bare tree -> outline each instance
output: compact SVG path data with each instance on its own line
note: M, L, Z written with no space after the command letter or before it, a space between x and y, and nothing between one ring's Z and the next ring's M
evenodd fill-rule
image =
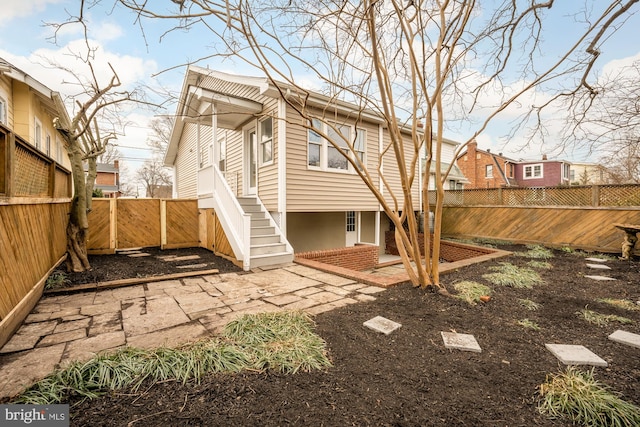
M588 146L592 151L599 154L601 163L605 165L610 181L620 184L640 182L640 62L637 60L627 66L610 71L599 77L592 87L597 96L590 92L584 92L575 98L570 98L568 105L571 110L565 129L565 137L574 143Z
M164 3L118 0L121 4L135 11L137 19L173 19L182 30L204 24L222 47L217 54L243 61L263 72L302 119L303 126L328 141L336 152L344 156L376 198L395 227L395 239L405 267L414 285L442 290L438 267L444 187L449 170L441 162L446 121L470 120L472 113L482 117L456 155L503 111L521 101L523 96L554 81L577 76L579 80L566 93L591 89L589 79L599 51L616 22L624 19L638 0L608 1L601 7L584 7L575 12L584 14L580 33L555 60L538 56L546 28L545 14L554 9L555 1L502 1L484 7L474 0L402 0L349 2L345 0L184 0L170 13ZM342 131L342 124L356 122L371 114L381 119L389 135L375 164L365 164L355 155L357 136ZM435 212L433 238L427 235L421 248L415 212ZM319 84L326 95L326 106L312 105L309 91L298 74L302 72ZM436 196L432 201L427 196L430 174L418 175L420 156L426 156L426 172L434 165ZM400 188L389 183L385 174L391 164L400 171ZM348 118L340 116L336 107L345 101L357 107ZM416 198L412 190L422 181L423 197ZM534 116L546 106L542 104L531 111Z
M70 271L80 272L90 268L86 246L88 225L87 214L91 209L92 194L97 173L96 168L97 159L106 153L109 145L116 138L123 127L119 119L119 107L126 103L141 102L134 91L121 90L121 82L115 70L110 66L112 75L107 82L100 82L95 72L92 54L83 60L89 72L88 77L80 75L77 71L67 70L79 89L75 95L70 95L70 100L75 108L72 118L61 116L56 118L53 123L63 137L71 162L74 192L67 230L68 243L67 248L67 266ZM56 96L55 100L60 111L66 108L65 101L60 96ZM88 166L86 176L83 165L86 161ZM65 68L58 64L58 68Z
M150 124L151 131L147 140L147 144L152 148L153 152L152 158L144 162L143 166L137 171L136 176L137 181L144 185L146 193L146 197L160 197L164 194L163 187L170 186L172 182L170 169L164 166L163 162L163 158L170 140L171 132L175 118L168 116L162 116L152 120Z

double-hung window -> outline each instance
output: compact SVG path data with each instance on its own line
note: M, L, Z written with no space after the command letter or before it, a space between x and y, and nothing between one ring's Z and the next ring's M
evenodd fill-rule
M349 163L346 156L350 156L357 155L363 162L365 159L365 146L366 134L364 130L358 129L355 142L352 138L352 127L346 124L332 123L324 123L317 119L311 119L310 124L313 129L308 129L308 166L324 170L345 171L349 170ZM316 129L327 135L328 139L334 142L337 147L325 139L317 132L313 130ZM350 151L347 141L354 143L355 154Z
M524 166L523 174L523 178L525 179L529 179L542 178L543 176L543 169L542 164L534 164L532 165L528 165Z
M492 178L493 176L493 166L491 165L486 165L485 168L485 177L488 178Z
M41 149L42 141L42 124L38 118L34 118L34 144L36 148L40 150Z
M260 160L262 165L272 163L273 159L273 119L270 117L260 122Z
M308 166L321 167L322 163L322 155L323 139L318 133L311 129L308 129ZM310 124L312 128L318 129L322 129L322 123L317 119L312 119Z
M7 103L5 99L1 97L0 98L0 124L8 125L7 110Z
M328 126L327 134L330 139L348 155L349 149L346 140L350 140L350 127L346 125L333 124L333 126ZM349 163L346 157L331 143L327 142L327 168L331 169L348 170Z
M366 164L366 160L365 156L366 150L366 130L357 128L355 137L354 146L354 153L356 158L360 160L363 165Z

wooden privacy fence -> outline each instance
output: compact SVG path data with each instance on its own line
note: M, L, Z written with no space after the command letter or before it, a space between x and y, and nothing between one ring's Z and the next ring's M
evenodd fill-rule
M624 233L612 225L617 223L640 224L640 207L618 208L552 207L445 206L443 210L442 229L443 235L453 237L479 237L527 243L538 243L552 246L620 253Z
M640 206L640 185L634 184L627 185L604 185L582 186L538 187L513 188L513 187L479 189L449 190L445 191L444 206L578 206L593 207L608 206L612 207L627 206ZM435 201L435 191L429 191L429 202L433 205Z
M113 253L117 250L138 247L151 247L158 246L163 249L195 247L200 246L199 229L199 212L196 200L170 199L119 199L93 199L92 210L89 214L89 233L87 247L90 254L104 254Z

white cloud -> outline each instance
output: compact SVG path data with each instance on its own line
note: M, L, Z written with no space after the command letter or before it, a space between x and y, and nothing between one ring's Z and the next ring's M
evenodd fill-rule
M5 26L7 22L15 18L28 16L34 14L44 11L49 4L53 5L62 3L66 0L4 0L2 7L2 12L3 18L0 22L4 22Z

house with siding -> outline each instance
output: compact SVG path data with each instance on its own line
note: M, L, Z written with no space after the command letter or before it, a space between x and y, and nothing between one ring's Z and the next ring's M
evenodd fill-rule
M469 143L467 149L458 156L457 163L465 177L469 180L469 184L465 186L466 189L481 188L522 187L540 187L570 185L570 171L571 163L563 160L549 160L545 154L540 160L515 160L505 157L500 153L496 154L488 150L477 149L477 143L474 141Z
M60 170L62 175L67 174L71 166L63 140L53 125L53 119L68 112L58 110L53 99L56 93L26 73L0 57L0 195L21 196L55 196L63 193L66 197L71 188L54 188L56 171ZM61 177L57 184L67 180Z
M265 78L240 76L192 66L187 70L165 159L165 165L174 168L174 198L197 198L200 209L214 209L237 259L247 268L291 260L294 252L339 248L361 244L384 246L384 232L389 229L389 221L376 199L344 156L318 133L314 132L286 99L293 89L284 85L274 86ZM388 150L383 157L383 177L379 176L378 159L382 149L391 140L381 117L350 104L312 93L305 100L324 120L330 114L341 134L355 142L351 156L357 156L365 163L374 183L383 194L390 189L400 195L401 183L394 154ZM447 166L454 161L455 141L444 141L443 161ZM466 179L455 165L448 177L449 185L455 187ZM416 178L411 194L417 202L422 197L421 180ZM337 131L317 122L327 136ZM418 162L415 168L424 168L423 163Z

